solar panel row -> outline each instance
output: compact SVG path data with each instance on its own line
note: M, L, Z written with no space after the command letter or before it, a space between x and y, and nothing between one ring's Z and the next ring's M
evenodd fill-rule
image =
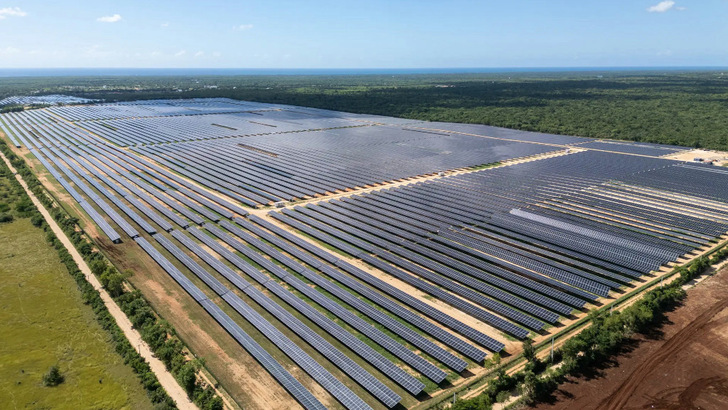
M140 235L150 235L313 377L346 407L366 409L367 405L255 310L265 310L390 408L402 399L290 312L294 310L415 396L425 385L396 365L402 361L438 383L447 373L409 350L414 347L459 373L468 364L429 338L479 363L486 354L423 316L495 352L504 348L502 343L391 284L402 282L500 330L520 338L537 331L621 287L631 286L634 279L713 241L728 230L728 191L719 183L728 173L719 169L655 158L680 148L605 142L460 124L418 123L296 107L241 103L222 99L152 102L48 109L2 115L0 125L13 144L27 147L113 242L120 240L116 227L135 240L196 300L308 408L321 404L267 354L242 336L235 324L177 269ZM421 182L269 214L274 218L368 264L373 270L363 269L261 218L251 215L237 203L254 207L283 199L297 199L429 173L564 149L566 144L638 155L588 151ZM315 304L386 349L397 359L389 360L308 303ZM257 283L253 285L173 226L173 222ZM214 269L211 274L159 232L166 232ZM220 274L258 304L253 309L215 277ZM372 325L382 326L411 345L400 344ZM106 143L102 138L137 146L128 151ZM291 311L273 301L262 290L284 301ZM279 284L278 280L310 300L305 301ZM381 275L395 277L399 282L384 282Z

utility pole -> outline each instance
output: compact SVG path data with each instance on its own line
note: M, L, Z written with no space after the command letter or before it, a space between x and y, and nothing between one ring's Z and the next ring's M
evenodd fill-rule
M554 338L552 335L551 352L551 363L553 363L554 359Z

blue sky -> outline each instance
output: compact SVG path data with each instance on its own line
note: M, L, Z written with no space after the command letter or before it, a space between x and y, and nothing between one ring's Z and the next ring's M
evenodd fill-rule
M250 1L84 0L68 1L0 0L0 68L40 67L319 68L517 67L661 66L728 66L728 0L517 0L503 1L429 0Z

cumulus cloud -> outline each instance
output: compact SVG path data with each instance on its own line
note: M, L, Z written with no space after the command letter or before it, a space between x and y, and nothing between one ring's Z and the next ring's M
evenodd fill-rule
M251 30L254 26L251 24L241 24L243 25L235 26L234 25L233 30L236 31L242 31Z
M204 51L199 51L194 54L195 59L196 58L203 57L205 55Z
M169 22L164 22L160 24L160 27L164 28L169 27Z
M175 57L180 57L184 56L187 52L186 50L181 50L174 54Z
M651 13L662 13L666 12L671 9L675 6L676 2L672 0L664 0L651 7L647 8L647 11Z
M114 23L119 21L122 20L122 16L118 14L113 14L115 15L108 16L104 16L97 18L98 23L99 22L110 23Z
M0 8L0 20L6 19L8 17L23 17L27 15L27 13L18 7L7 7L5 8Z

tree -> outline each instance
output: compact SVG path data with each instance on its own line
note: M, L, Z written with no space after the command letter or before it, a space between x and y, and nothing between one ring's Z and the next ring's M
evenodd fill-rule
M124 282L125 276L119 272L115 267L106 265L105 262L101 261L105 267L105 269L100 277L100 282L107 290L112 297L117 297L124 293ZM92 262L96 269L100 269L101 263L97 263L100 261L96 261ZM93 271L94 266L90 267Z
M56 386L64 382L65 378L60 372L58 366L54 365L49 370L43 377L43 382L44 386L51 387Z
M533 342L529 337L522 342L523 354L524 358L529 362L533 362L535 358L535 349L533 345Z
M177 375L177 379L182 387L183 387L191 398L195 389L196 383L196 373L198 369L198 364L195 360L191 360L184 364L180 369Z
M526 403L533 403L536 395L538 380L537 376L532 372L529 371L524 374L524 379L520 389Z
M122 275L118 272L111 276L108 281L107 285L107 289L112 297L116 297L120 295L124 292L124 279Z
M101 276L106 270L107 266L106 262L102 259L96 259L90 263L90 268L93 273L97 276Z
M17 202L15 206L15 210L19 213L23 214L35 209L34 205L31 200L27 198L23 198L23 199Z
M44 221L43 217L38 212L31 217L31 223L36 227L41 227Z

